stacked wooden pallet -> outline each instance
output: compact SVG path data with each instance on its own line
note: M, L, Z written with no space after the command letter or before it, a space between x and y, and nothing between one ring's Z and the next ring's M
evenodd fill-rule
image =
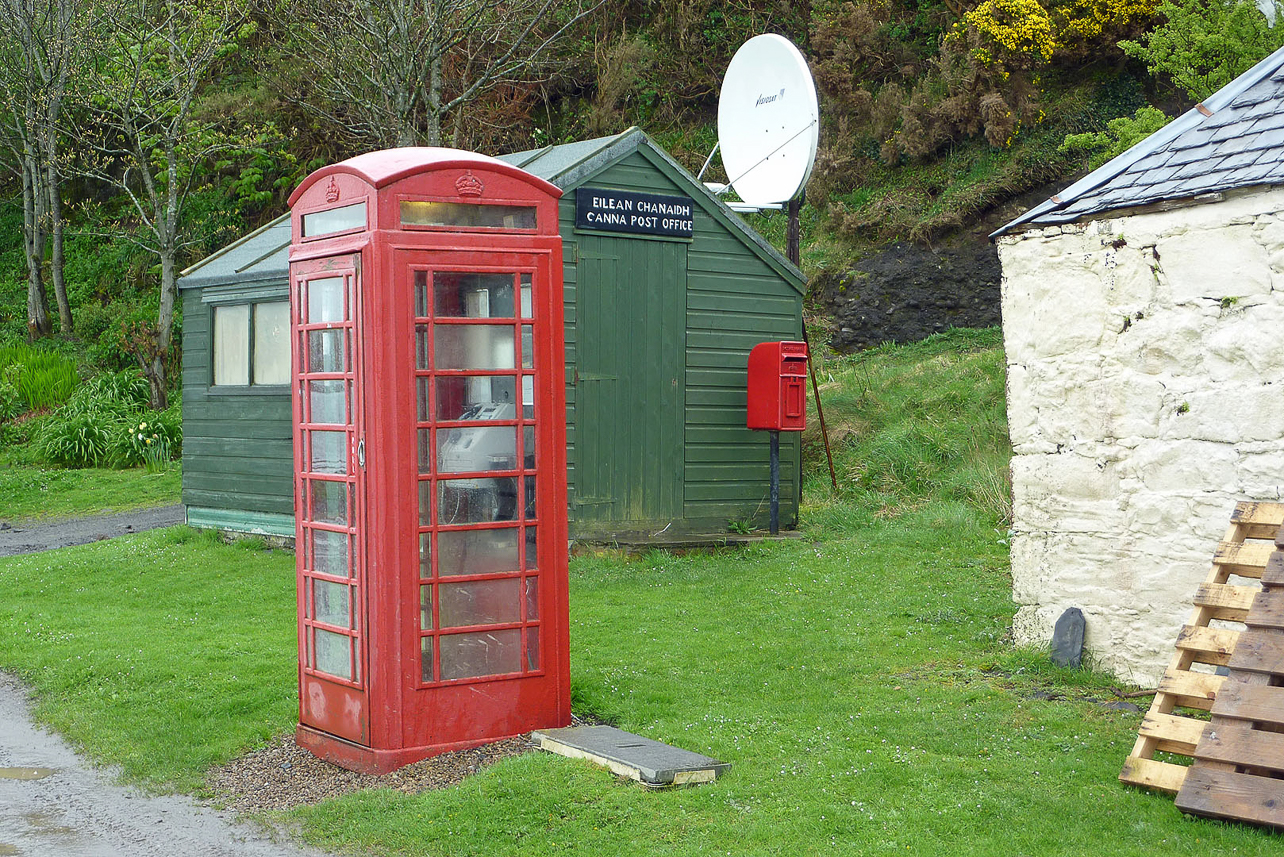
M1228 665L1229 671L1213 705L1211 721L1194 750L1194 760L1176 798L1177 808L1199 815L1236 819L1284 828L1284 529L1276 537L1277 550L1271 555L1261 579L1263 590L1257 594L1245 620L1246 630L1240 635Z
M1215 671L1228 666L1242 632L1236 627L1226 627L1224 623L1243 623L1261 588L1259 581L1275 548L1274 539L1284 521L1284 503L1237 503L1229 526L1216 551L1209 576L1196 592L1193 615L1177 636L1176 651L1139 730L1139 735L1119 777L1125 783L1177 794L1186 778L1189 767L1155 758L1160 752L1193 757L1208 724L1207 715L1227 678Z

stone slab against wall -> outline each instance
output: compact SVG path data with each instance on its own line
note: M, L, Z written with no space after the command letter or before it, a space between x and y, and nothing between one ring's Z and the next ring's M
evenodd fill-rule
M1284 482L1284 237L1284 190L1237 192L1218 202L1008 235L999 240L1014 495L1013 584L1019 608L1013 632L1021 644L1046 644L1057 617L1068 607L1080 607L1087 618L1086 661L1142 684L1157 681L1171 655L1176 635L1238 499L1279 500Z

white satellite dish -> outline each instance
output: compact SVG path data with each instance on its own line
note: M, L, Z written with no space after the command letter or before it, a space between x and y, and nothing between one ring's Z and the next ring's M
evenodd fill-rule
M818 141L819 113L815 86L803 55L789 40L777 34L764 34L746 41L735 54L726 73L719 98L718 135L723 163L732 187L749 207L776 207L795 198L805 186L814 164Z

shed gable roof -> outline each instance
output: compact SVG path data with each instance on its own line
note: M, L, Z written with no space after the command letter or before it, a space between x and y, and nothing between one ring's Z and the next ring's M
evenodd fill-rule
M641 130L635 127L617 135L504 155L497 160L526 171L566 191L572 190L635 152L640 152L654 167L680 186L687 187L697 205L725 227L799 292L804 291L806 280L802 272L657 145ZM181 273L180 288L196 288L242 282L288 277L288 252L291 240L289 216L287 212L266 225L191 266Z
M772 268L796 290L802 293L806 283L806 277L773 246L747 224L639 128L633 127L618 135L505 155L500 158L556 185L566 192L584 184L614 164L637 152L678 186L686 188L696 203Z
M1279 49L1183 115L1058 194L1000 228L990 237L997 237L1021 227L1069 223L1095 214L1169 200L1188 199L1214 192L1255 186L1284 184L1284 48Z

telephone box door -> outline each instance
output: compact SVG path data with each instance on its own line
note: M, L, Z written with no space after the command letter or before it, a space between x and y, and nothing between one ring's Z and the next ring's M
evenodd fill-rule
M292 266L292 336L297 575L301 724L368 746L370 740L367 666L366 583L364 532L364 461L361 352L359 345L360 256L355 254L296 263Z
M554 523L559 502L565 510L565 428L558 409L564 409L560 290L550 287L551 254L470 250L466 252L401 250L394 256L396 293L412 296L415 459L404 464L417 506L417 571L404 595L405 615L417 616L405 638L416 663L405 690L404 742L409 746L465 744L470 736L519 733L539 724L569 719L569 700L564 698L567 672L565 549L565 527Z

